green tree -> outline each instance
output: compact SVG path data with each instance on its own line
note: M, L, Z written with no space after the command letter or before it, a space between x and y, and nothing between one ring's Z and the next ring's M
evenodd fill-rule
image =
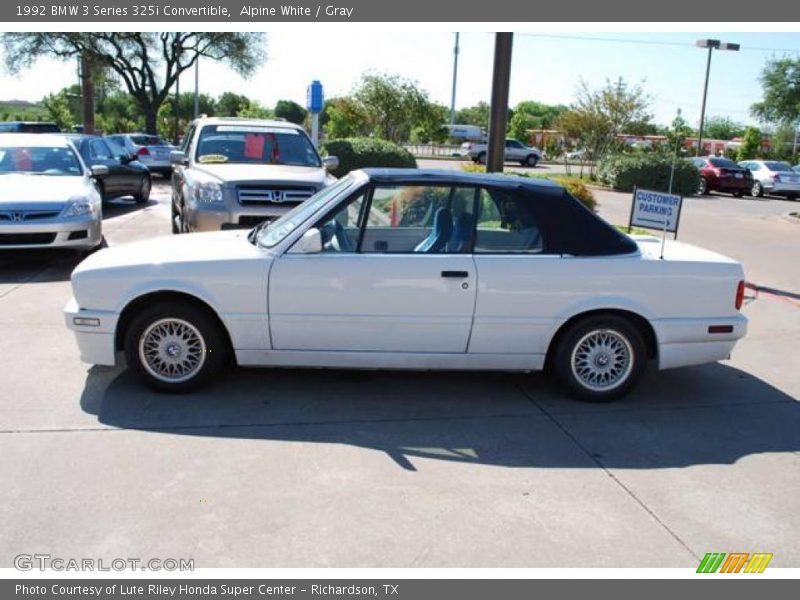
M649 123L653 117L649 114L650 99L639 85L630 85L621 77L614 82L607 80L605 85L598 89L590 89L586 81L581 81L573 106L558 118L558 127L585 148L591 159L599 160L606 156L611 150L620 147L619 136L627 132L631 125Z
M773 157L779 160L789 161L793 164L797 163L794 153L795 128L788 124L781 124L776 127L771 137L771 153Z
M460 109L456 114L456 124L473 125L488 129L490 117L490 105L485 102L481 102L471 107Z
M250 106L250 99L244 95L231 92L223 92L216 101L216 115L224 117L235 117Z
M265 61L264 34L246 32L9 32L2 35L6 66L12 72L17 72L32 65L39 57L46 56L67 60L79 56L84 56L100 68L107 69L116 74L137 103L144 117L147 132L156 133L159 110L168 97L180 74L193 67L200 57L223 62L245 77L251 74Z
M275 117L283 118L290 122L300 125L304 123L307 114L307 110L294 101L288 100L279 100L276 104L274 110Z
M762 137L760 129L753 127L747 127L741 145L738 151L737 158L739 161L757 158L761 152L761 147Z
M783 58L768 60L761 73L760 80L763 90L763 100L751 106L751 113L763 122L780 123L790 123L794 124L800 122L800 58Z
M420 116L419 121L412 133L412 139L423 143L436 142L440 143L446 141L449 131L446 125L448 121L449 109L443 105L431 103L426 110Z
M528 113L517 110L511 119L509 125L508 132L511 137L527 144L530 140L529 130L542 128L542 118Z
M521 113L529 115L536 118L535 124L531 128L545 129L549 129L553 128L555 123L560 115L568 110L568 107L561 105L550 105L535 101L528 100L520 102L514 107L512 119Z
M370 73L363 75L353 94L353 98L361 105L366 115L370 131L375 136L398 143L407 141L413 128L431 117L431 104L426 91L418 87L416 82L394 75Z
M677 149L680 155L685 153L684 145L685 139L693 134L693 132L687 121L681 116L680 111L672 122L671 126L665 133L668 142L660 147L666 153L670 155L674 154Z
M716 116L712 116L707 119L704 128L704 137L708 139L731 140L736 137L741 137L744 133L745 129L743 125L734 121L728 117Z
M52 121L57 124L62 131L70 131L75 123L74 119L70 110L70 106L67 98L63 91L55 95L51 94L47 96L42 100L42 104L47 113L48 120Z
M353 97L346 96L327 100L320 120L324 125L328 138L333 139L340 139L367 135L369 128L367 112Z
M259 102L255 100L249 100L248 104L245 108L241 109L237 115L237 117L257 119L270 119L275 117L274 111L264 106Z

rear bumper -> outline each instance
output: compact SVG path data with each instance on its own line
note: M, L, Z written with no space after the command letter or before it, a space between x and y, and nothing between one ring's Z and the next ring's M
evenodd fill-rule
M800 184L790 183L765 183L763 187L766 192L776 195L800 195Z
M100 365L114 366L116 362L115 333L119 314L109 311L94 311L79 308L76 300L72 298L64 308L64 314L67 328L73 331L78 345L81 360L86 363Z
M662 370L666 369L710 363L729 358L736 342L746 334L748 321L742 314L734 317L722 318L673 319L660 319L652 322L658 344L658 368ZM729 326L732 330L728 333L709 333L709 326Z
M719 191L743 191L750 190L753 185L753 180L744 178L740 179L732 178L719 178L716 187Z

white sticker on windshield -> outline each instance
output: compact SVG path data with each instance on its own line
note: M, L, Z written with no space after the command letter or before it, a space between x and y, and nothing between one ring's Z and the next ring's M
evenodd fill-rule
M282 128L259 126L226 125L220 125L216 129L217 132L263 133L283 134L294 135L300 135L297 130L289 128Z

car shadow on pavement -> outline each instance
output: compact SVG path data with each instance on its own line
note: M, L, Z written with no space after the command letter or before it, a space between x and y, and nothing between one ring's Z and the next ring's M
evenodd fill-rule
M81 400L82 409L106 426L164 434L344 445L382 451L403 469L415 470L414 459L429 459L507 467L611 468L644 469L683 467L706 464L731 464L751 454L800 451L800 402L758 378L730 366L714 365L650 374L640 388L620 402L604 405L583 404L567 399L544 375L499 373L369 372L293 369L235 370L207 389L188 395L163 395L142 387L129 372L114 368L91 367Z
M47 282L67 281L75 267L85 258L85 254L71 249L41 249L21 250L4 250L0 255L0 284L13 284Z
M122 197L109 200L103 201L103 215L104 219L121 216L150 207L155 206L159 203L151 197L147 202L141 203L137 203L130 197Z

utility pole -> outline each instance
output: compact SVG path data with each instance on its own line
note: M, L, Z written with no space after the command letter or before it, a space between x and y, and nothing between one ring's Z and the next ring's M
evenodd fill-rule
M455 122L455 106L457 82L459 46L459 32L455 32L454 56L453 67L452 90L450 112L450 123L452 126Z
M95 134L95 101L93 77L92 66L90 58L84 53L80 58L80 88L82 99L82 118L83 132L89 134Z
M493 80L491 104L487 163L486 172L502 172L504 167L505 145L505 135L507 124L508 102L513 39L513 34L509 32L497 32L496 36L494 57Z
M199 116L199 56L197 56L195 64L195 83L194 106L194 110L193 114L195 119Z
M174 145L180 145L179 132L179 112L180 90L179 82L181 77L177 75L176 80L175 102L174 109Z

